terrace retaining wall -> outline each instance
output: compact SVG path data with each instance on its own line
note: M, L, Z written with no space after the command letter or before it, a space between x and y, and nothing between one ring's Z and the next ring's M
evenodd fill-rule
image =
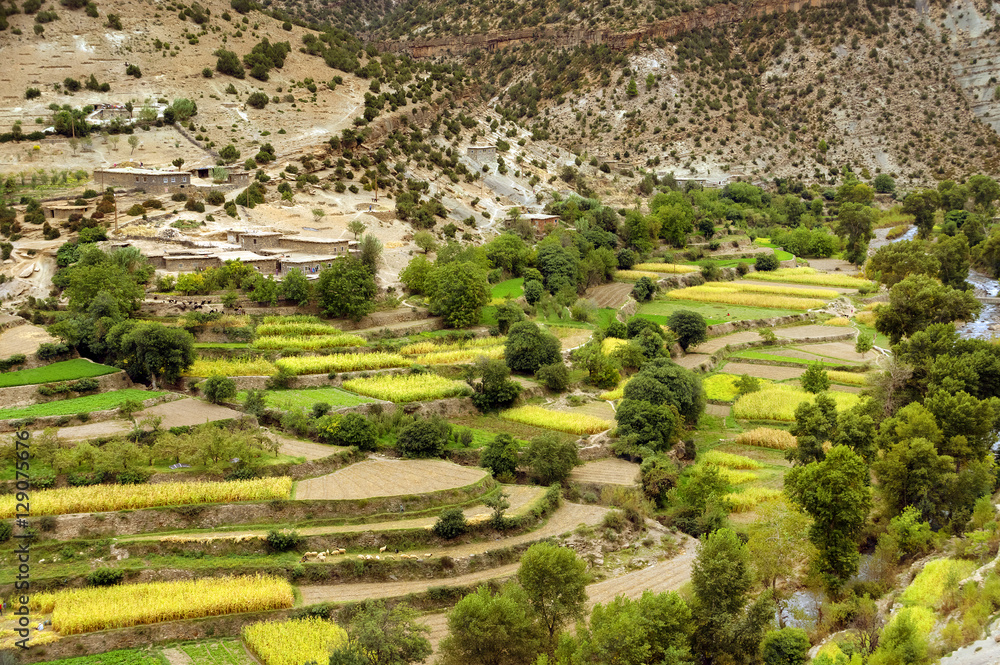
M853 333L841 333L832 335L802 339L780 339L775 342L768 342L764 340L743 342L730 345L718 350L712 354L703 362L690 368L691 371L707 373L711 371L722 361L728 359L731 353L755 347L774 347L842 341L853 338ZM780 361L767 361L742 358L738 358L739 362L768 365L778 365L794 367L803 367L810 362L805 360L801 363L784 363ZM826 368L841 371L857 371L859 366L845 366L829 366Z
M32 427L36 429L59 426L61 420L67 416L41 416L30 418ZM85 422L99 422L116 419L120 415L119 408L89 412L89 419ZM0 420L0 433L13 432L20 428L26 418ZM184 397L171 393L159 397L143 400L144 407L152 406L165 401L171 401ZM76 416L68 416L72 418Z
M719 324L711 325L707 327L707 333L710 338L717 337L733 333L738 331L763 328L770 328L808 321L815 319L815 314L803 313L805 314L790 315L786 316L752 320L733 321Z

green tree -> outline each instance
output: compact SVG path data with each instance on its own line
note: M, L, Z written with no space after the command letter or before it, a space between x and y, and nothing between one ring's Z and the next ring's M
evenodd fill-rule
M219 152L219 157L223 164L230 164L236 162L241 156L241 151L237 149L234 145L230 143L224 147Z
M866 261L868 244L873 236L873 228L876 216L874 208L856 203L844 203L839 207L837 224L835 228L836 233L846 240L845 258L856 265L861 265Z
M506 275L520 275L528 264L531 256L530 249L519 236L511 233L505 233L483 246L492 267L501 269Z
M469 262L453 262L442 265L437 265L429 274L426 281L426 287L430 296L430 312L443 317L447 326L454 328L463 328L479 323L482 309L489 301L489 292L488 281L484 270L476 264Z
M369 233L362 237L358 247L358 260L365 266L366 266L373 276L377 275L383 264L383 244L377 237Z
M437 249L437 242L434 236L431 232L425 230L423 231L418 231L414 236L414 243L426 254Z
M617 437L613 447L616 454L631 457L645 457L648 452L665 452L671 449L679 439L682 430L680 420L675 410L666 405L651 403L642 399L622 399L615 413L617 428L615 433Z
M354 235L356 240L367 228L365 223L359 219L353 219L348 225L348 230Z
M857 571L859 558L856 541L864 526L871 507L871 498L868 483L868 468L863 459L848 447L840 445L833 447L822 462L816 462L790 469L785 480L785 492L793 503L814 518L809 532L811 541L818 550L818 566L829 591L836 592Z
M875 329L889 337L892 344L896 344L903 338L925 328L930 324L972 320L980 311L981 305L971 293L956 290L924 275L912 275L901 281L890 289L888 305L879 308L876 314Z
M651 663L675 665L684 665L691 662L690 655L691 611L676 593L653 593L646 590L639 599L633 600L621 595L605 605L597 604L592 611L589 626L581 635L580 646L573 662L612 663L616 665L647 665Z
M958 234L950 238L942 238L931 247L931 251L940 264L940 269L937 276L944 285L960 290L965 290L969 288L966 280L970 266L970 251L968 239L964 234Z
M194 347L194 337L183 329L168 327L158 323L125 321L111 328L108 334L108 344L117 364L125 369L131 379L135 381L151 381L155 389L159 381L173 383L179 380L181 373L191 367L197 357Z
M206 398L213 404L219 404L235 397L237 393L237 389L235 381L228 377L215 375L206 379L203 389Z
M888 514L894 516L900 513L908 506L919 506L922 512L935 516L933 507L942 502L941 496L945 478L954 470L954 459L946 455L939 455L933 443L923 438L913 438L896 443L879 459L873 463L872 469L879 480L878 491Z
M908 194L903 200L902 213L913 214L917 228L920 239L929 237L934 225L934 214L940 206L941 200L937 190L927 189Z
M639 95L636 81L634 77L628 81L626 93L631 99Z
M877 174L873 182L874 189L878 193L887 194L895 192L895 183L892 177L885 173Z
M515 473L518 462L518 451L519 447L511 435L504 433L500 433L484 446L480 455L480 466L490 470L494 477L511 476Z
M680 345L685 351L691 346L695 346L707 340L707 324L703 316L696 312L688 310L677 310L670 315L667 323L668 327L676 334Z
M418 623L419 615L417 611L405 603L397 604L389 608L383 600L367 600L353 614L347 629L351 644L363 658L362 662L371 665L402 665L423 662L433 651L427 636L429 629L426 625Z
M572 441L568 441L555 434L545 434L532 439L524 452L523 459L524 464L529 468L532 475L543 485L548 485L561 482L567 478L574 467L579 464L578 450L576 444Z
M550 649L554 648L557 634L562 627L572 619L582 619L587 598L586 585L589 580L586 563L578 558L574 550L547 543L535 543L522 555L517 576L527 595L529 601L547 633Z
M667 358L658 358L645 363L642 368L626 385L624 391L624 399L645 401L653 404L671 406L681 415L689 426L695 426L704 410L705 404L705 396L699 376L692 372L681 367Z
M692 640L694 653L705 662L722 664L759 663L760 643L774 613L770 593L763 594L753 604L746 606L753 580L748 551L731 529L720 529L708 535L699 547L692 569L692 582L694 593L692 612L694 627Z
M541 298L544 292L544 288L541 282L537 280L531 280L524 283L524 296L529 305L535 305Z
M809 659L808 654L811 644L804 629L787 627L777 630L770 631L765 635L761 648L764 665L805 665Z
M835 202L839 205L843 205L847 203L852 203L868 206L874 201L874 190L870 186L855 179L850 179L838 188L835 197Z
M921 241L901 241L881 246L873 255L869 261L867 270L878 274L881 282L890 288L909 276L917 274L931 276L937 276L941 269L939 260L932 254L925 251L925 244Z
M326 315L334 317L348 316L356 322L376 308L374 300L377 291L373 275L364 264L351 256L333 261L332 266L321 271L316 287L316 291L320 307Z
M977 210L992 215L993 203L1000 198L1000 185L993 179L984 175L978 174L970 177L967 184L968 192L972 197Z
M397 437L397 448L407 457L440 457L450 435L451 427L446 422L437 420L418 420L402 428Z
M872 665L922 665L929 661L929 648L927 640L909 614L902 613L883 630L878 649L873 653L868 662Z
M801 384L804 390L811 393L819 393L828 390L830 386L830 380L823 364L818 363L811 363L801 378Z
M761 583L775 592L780 581L792 579L799 565L810 558L814 551L807 535L811 520L808 516L789 507L785 501L777 500L761 504L756 510L758 517L749 527L749 538L747 542L748 553Z
M472 401L475 407L483 412L490 412L509 407L521 393L521 385L516 381L510 379L510 370L502 359L494 359L480 358L471 369L467 382L473 389ZM474 380L478 377L479 381Z
M561 361L561 344L557 338L531 321L523 321L510 327L505 347L505 360L512 371L533 374L541 367Z
M338 445L356 447L363 451L371 451L377 448L377 434L373 423L363 415L355 413L350 413L343 416L337 425L336 431L333 437L333 442Z
M856 339L855 351L864 358L866 354L872 350L874 345L874 335L863 333L859 333Z
M441 662L445 665L528 665L535 661L541 644L542 632L524 589L518 584L510 583L494 596L485 585L466 596L448 613L449 636L441 643Z
M450 540L465 534L468 529L468 524L464 514L461 508L453 507L444 509L435 523L432 529L435 535L441 538Z
M301 271L293 268L288 270L281 283L280 290L281 298L295 302L301 306L307 304L311 295L311 285Z

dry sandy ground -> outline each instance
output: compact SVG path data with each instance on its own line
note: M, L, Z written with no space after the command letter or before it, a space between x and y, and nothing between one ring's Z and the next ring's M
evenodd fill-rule
M481 469L466 467L438 460L404 460L370 459L344 468L328 475L299 482L296 487L295 498L302 500L349 500L388 496L413 495L468 486L482 479L487 473Z
M488 580L508 577L516 573L519 563L506 566L484 570L453 578L441 579L412 580L390 583L370 583L309 586L299 587L305 605L321 602L343 602L361 600L372 597L388 598L426 591L429 587L467 585ZM479 554L495 548L499 545L506 547L536 541L566 533L581 524L592 526L601 521L608 509L598 506L564 503L540 529L496 542L469 543L446 549L439 553L455 558Z
M585 463L575 468L570 475L571 480L578 482L601 484L606 484L630 486L635 485L639 472L639 465L634 463L616 458L608 458Z
M722 371L729 374L740 375L746 374L750 376L778 381L797 378L805 372L805 368L788 367L736 362L729 362L724 365Z
M179 400L165 403L154 406L137 413L135 417L137 421L147 417L161 416L162 420L160 424L161 429L168 429L174 427L198 425L216 421L238 418L244 416L241 412L191 398L186 398Z
M46 332L43 328L28 324L12 328L0 334L0 357L8 357L15 354L23 354L27 355L34 354L42 343L58 342L58 340Z
M731 406L712 404L707 404L705 410L705 414L722 417L728 417L731 413Z
M676 358L673 359L675 363L687 369L691 369L710 359L710 354L688 353L687 355Z
M297 440L275 433L268 433L272 440L276 440L281 443L280 454L296 457L302 457L309 461L326 458L339 452L347 450L347 448L342 446L329 445Z

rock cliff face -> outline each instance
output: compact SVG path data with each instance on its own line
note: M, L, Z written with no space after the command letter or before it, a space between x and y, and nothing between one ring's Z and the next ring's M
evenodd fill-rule
M623 32L606 29L596 30L567 30L531 28L504 32L459 36L450 36L426 40L375 41L374 45L381 51L404 53L416 58L466 54L478 49L490 52L510 46L543 42L555 47L568 47L604 44L615 50L624 50L638 42L660 38L668 38L687 32L739 21L768 14L795 11L808 7L822 7L840 3L844 0L760 0L738 4L725 4L685 13L677 17L652 23L641 29Z

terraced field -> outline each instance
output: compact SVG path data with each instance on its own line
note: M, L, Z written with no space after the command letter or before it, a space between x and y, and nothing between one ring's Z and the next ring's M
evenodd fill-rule
M636 484L639 474L639 465L634 463L616 458L608 458L588 462L575 468L569 477L572 481L584 483L632 486Z
M301 500L353 500L389 496L413 495L463 487L473 484L485 477L487 472L479 468L465 467L439 460L404 460L370 459L347 467L325 476L301 481L296 487L295 498Z

